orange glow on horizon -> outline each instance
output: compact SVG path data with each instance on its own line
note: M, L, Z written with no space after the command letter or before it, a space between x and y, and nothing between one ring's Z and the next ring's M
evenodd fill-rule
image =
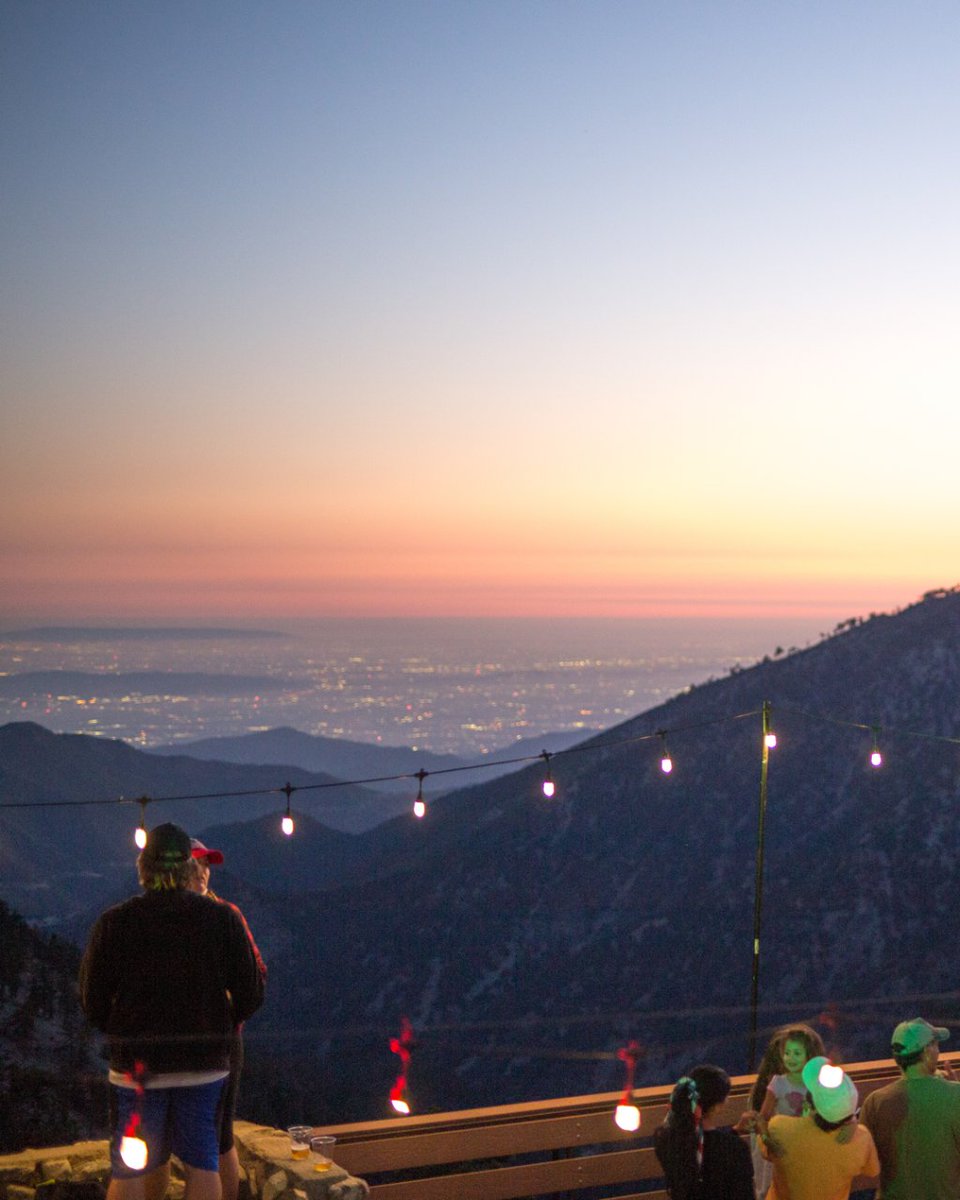
M952 586L951 582L923 580L852 583L828 579L778 580L759 578L715 580L701 588L691 578L625 581L584 580L561 576L539 582L506 578L379 577L314 579L261 577L222 579L169 576L97 579L79 572L73 577L9 581L2 612L4 623L109 619L140 620L255 620L339 617L394 617L613 618L736 618L823 619L825 631L839 620L892 611L914 602L931 587Z

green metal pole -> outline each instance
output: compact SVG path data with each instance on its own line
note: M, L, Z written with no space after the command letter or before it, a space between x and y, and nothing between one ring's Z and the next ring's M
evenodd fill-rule
M755 873L753 936L749 1071L753 1072L756 1066L761 926L765 824L767 801L767 780L770 743L770 701L764 701L762 708L762 748Z

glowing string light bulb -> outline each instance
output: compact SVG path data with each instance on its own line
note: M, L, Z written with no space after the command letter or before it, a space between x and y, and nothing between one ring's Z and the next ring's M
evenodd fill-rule
M552 779L549 762L552 755L544 749L539 757L543 758L545 763L545 777L542 786L542 793L547 798L553 798L555 794L555 785Z
M132 1084L134 1089L134 1104L123 1133L120 1146L120 1158L129 1169L140 1171L146 1167L148 1160L148 1149L144 1140L140 1137L142 1100L144 1092L145 1063L136 1060L132 1070L125 1073L127 1082Z
M286 836L290 836L294 833L295 824L291 813L290 802L290 798L294 789L288 782L282 790L286 795L286 811L281 823L281 830Z
M139 850L143 850L146 846L147 842L147 832L145 822L147 798L143 797L140 801L141 813L140 823L134 835L135 844Z
M418 781L418 793L413 806L413 812L415 817L419 819L423 818L426 812L426 805L423 796L423 780L427 776L428 772L421 768L416 774Z
M395 1111L402 1115L409 1115L411 1108L407 1087L407 1072L413 1050L416 1044L409 1019L404 1016L401 1020L401 1031L400 1038L390 1038L390 1050L400 1057L401 1063L400 1071L389 1095L390 1102Z
M633 1101L634 1074L637 1061L640 1055L640 1045L635 1041L631 1041L628 1045L618 1051L617 1057L625 1063L627 1073L625 1090L614 1113L614 1120L617 1126L626 1132L635 1132L639 1129L641 1122L640 1110Z
M673 761L668 749L666 739L666 733L663 729L657 732L661 740L661 748L660 769L665 774L670 774L673 769Z
M120 1146L120 1155L123 1162L129 1169L139 1171L146 1167L148 1159L148 1150L145 1142L140 1137L125 1135L122 1138Z
M777 738L776 734L770 727L770 705L769 701L764 701L762 711L763 739L763 743L765 750L774 749L777 745Z
M879 747L879 740L880 728L877 726L872 727L873 737L873 746L869 760L871 765L875 768L880 767L883 763L883 757Z

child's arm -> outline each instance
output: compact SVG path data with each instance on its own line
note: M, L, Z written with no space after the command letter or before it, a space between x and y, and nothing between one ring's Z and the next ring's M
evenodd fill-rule
M759 1111L760 1118L765 1125L774 1114L776 1109L776 1099L772 1091L768 1089L764 1096L763 1102Z
M739 1134L755 1132L757 1120L759 1115L757 1111L752 1109L747 1109L741 1116L733 1127L734 1132Z

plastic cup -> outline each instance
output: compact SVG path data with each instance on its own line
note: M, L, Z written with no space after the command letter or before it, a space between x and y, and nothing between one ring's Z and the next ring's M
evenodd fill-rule
M310 1143L310 1151L315 1171L320 1172L329 1170L333 1164L329 1156L336 1141L336 1137L332 1135L319 1135L311 1138Z
M290 1139L290 1149L291 1157L296 1160L306 1160L310 1155L310 1140L312 1132L312 1127L298 1125L287 1128Z

